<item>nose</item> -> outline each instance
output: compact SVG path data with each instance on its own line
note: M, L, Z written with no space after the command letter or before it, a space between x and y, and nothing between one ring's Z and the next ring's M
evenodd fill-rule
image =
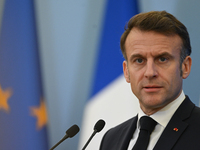
M156 65L153 60L148 60L146 64L145 70L146 69L144 74L145 78L151 79L157 77L158 75L157 69Z

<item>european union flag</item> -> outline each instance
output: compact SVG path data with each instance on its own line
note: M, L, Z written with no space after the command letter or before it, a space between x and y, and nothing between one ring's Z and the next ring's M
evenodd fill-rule
M0 150L48 150L46 124L47 126L47 117L46 108L43 95L41 82L37 39L33 0L6 0L4 3L3 14L1 22L0 43Z

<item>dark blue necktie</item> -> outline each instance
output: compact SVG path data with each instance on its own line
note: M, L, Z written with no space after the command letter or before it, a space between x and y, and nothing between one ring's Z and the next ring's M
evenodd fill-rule
M146 150L148 146L149 142L150 136L155 127L157 123L156 121L151 118L147 116L142 116L144 117L141 117L139 121L140 123L140 130L138 138L133 148L131 149L134 150Z

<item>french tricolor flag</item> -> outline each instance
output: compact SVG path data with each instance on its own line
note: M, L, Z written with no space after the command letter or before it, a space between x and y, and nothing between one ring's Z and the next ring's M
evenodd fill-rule
M91 95L86 105L83 117L83 123L81 129L80 141L79 145L79 149L81 149L88 139L92 133L95 123L100 119L105 120L106 124L104 129L93 138L92 142L88 145L87 150L94 150L99 148L101 140L104 134L107 130L136 115L139 106L137 98L133 94L130 86L125 80L123 73L122 63L124 59L120 49L120 37L124 31L124 27L128 21L131 17L138 13L138 6L136 0L107 0L106 5L103 22L98 49L98 54L95 67L94 74L93 82L91 90Z

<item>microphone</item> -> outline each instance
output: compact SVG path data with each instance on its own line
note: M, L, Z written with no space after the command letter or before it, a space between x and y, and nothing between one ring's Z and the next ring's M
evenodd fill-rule
M82 150L86 150L85 149L89 143L96 133L101 131L104 127L105 125L105 121L100 119L96 124L95 124L93 133L92 134L87 142L82 149Z
M78 126L76 125L71 126L66 132L66 135L56 144L49 150L53 150L55 148L66 139L69 138L70 138L76 135L79 131L80 130Z

